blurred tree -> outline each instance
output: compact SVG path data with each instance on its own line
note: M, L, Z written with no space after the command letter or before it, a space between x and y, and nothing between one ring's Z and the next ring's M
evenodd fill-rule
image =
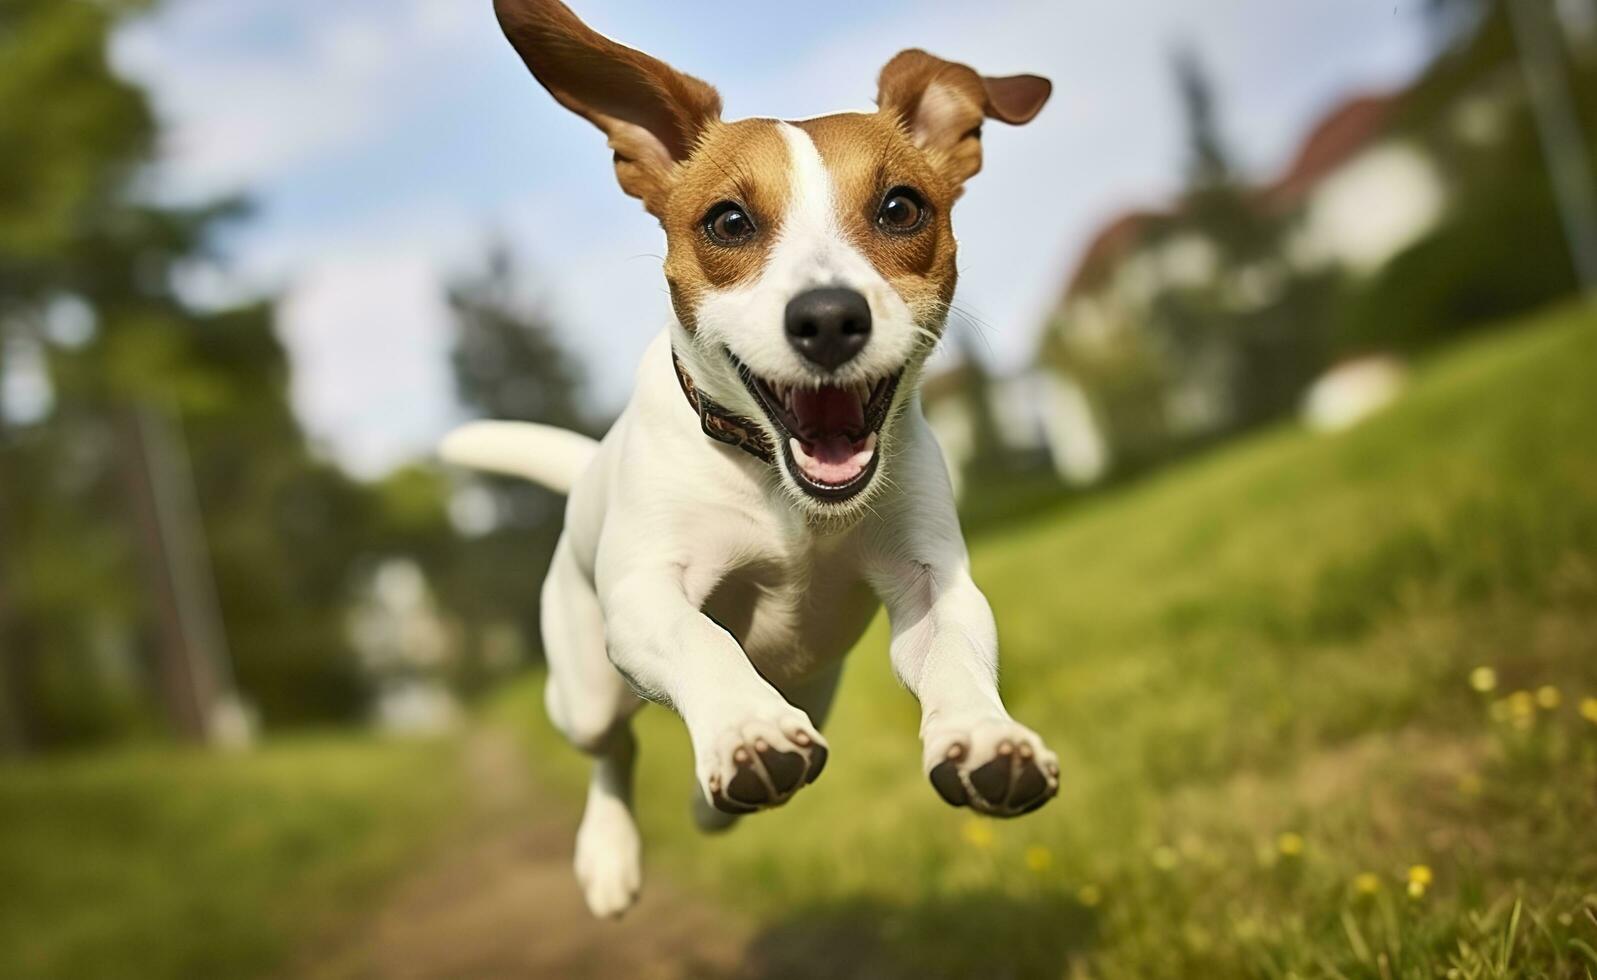
M1156 242L1197 234L1219 258L1212 278L1161 289L1154 303L1152 324L1174 362L1169 367L1178 406L1183 386L1217 388L1213 422L1193 427L1205 437L1271 420L1293 409L1304 384L1325 364L1328 284L1297 275L1285 261L1288 218L1268 206L1244 180L1225 147L1214 86L1194 48L1177 48L1172 63L1186 127L1188 185L1176 220L1151 226ZM1206 397L1196 389L1193 399Z
M1427 149L1447 176L1452 205L1436 228L1393 259L1366 282L1353 284L1338 314L1337 344L1345 353L1384 348L1415 352L1577 292L1580 284L1560 216L1545 146L1538 136L1509 12L1502 0L1433 0L1430 9L1443 52L1406 94L1396 131ZM1553 69L1567 78L1575 124L1588 134L1597 132L1597 53L1569 35ZM1597 160L1575 161L1589 183L1597 178ZM1461 118L1483 118L1491 124L1478 129L1459 125Z
M1220 128L1213 84L1195 48L1184 44L1174 48L1171 58L1186 126L1189 150L1186 168L1188 184L1191 188L1222 188L1234 183L1233 167Z
M363 706L362 680L342 622L356 561L371 549L377 497L312 456L287 404L288 365L266 303L219 311L195 309L179 297L173 283L180 270L213 260L210 242L220 223L243 212L235 201L184 209L153 205L138 192L158 131L143 92L109 69L105 45L119 17L149 5L50 0L0 0L0 159L0 352L0 625L0 702L12 747L34 747L104 736L150 725L149 688L165 692L167 723L196 736L207 726L206 705L181 703L204 692L173 679L204 664L224 683L235 661L238 681L268 724L349 719ZM193 629L193 617L156 614L177 603L219 608L226 644ZM157 515L161 487L176 488L192 498L188 508ZM153 526L161 520L200 521L184 539ZM155 431L166 445L163 454L132 434Z
M1442 52L1469 39L1479 30L1482 21L1495 4L1496 0L1424 0L1420 12L1436 49Z
M582 379L578 365L557 340L555 325L527 291L511 250L501 243L489 247L481 269L456 281L449 294L458 333L452 359L459 398L469 411L481 417L539 422L593 435L599 428L582 407ZM456 498L462 508L482 513L465 516L473 534L445 566L433 565L441 599L467 623L464 664L468 689L477 685L497 656L492 651L508 625L519 635L524 650L538 651L539 584L563 525L563 499L525 481L477 475L467 477Z
M0 440L0 673L4 674L12 746L25 749L45 743L61 728L91 727L65 718L75 709L91 718L110 715L91 706L105 692L86 682L68 699L51 697L62 674L81 673L91 655L91 632L108 619L125 622L132 605L127 547L117 522L106 517L117 501L115 472L107 447L109 430L62 401L45 374L52 300L87 304L71 290L97 275L90 256L105 249L116 231L137 223L141 215L120 198L120 188L149 150L154 124L136 91L112 77L102 55L111 14L86 4L5 0L0 6L0 97L0 158L0 296L0 396ZM57 438L46 438L25 423L35 422L55 402ZM99 327L92 317L83 317L78 334ZM15 397L18 389L36 393L25 401ZM65 633L76 642L56 642Z
M963 381L959 394L972 431L970 452L963 465L962 482L964 499L985 499L993 496L997 489L1013 479L1017 461L1007 446L994 411L993 400L996 388L986 363L977 350L977 324L962 318L950 325L945 335L958 356L963 370Z

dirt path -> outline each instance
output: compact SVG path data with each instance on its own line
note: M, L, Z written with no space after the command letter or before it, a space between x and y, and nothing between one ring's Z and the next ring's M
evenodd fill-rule
M471 734L464 754L473 798L469 823L426 864L408 875L352 934L298 963L293 976L427 980L438 978L695 978L735 975L749 932L738 918L671 887L656 874L648 875L643 901L620 922L596 922L584 907L571 872L571 849L578 813L563 801L534 800L525 763L514 741L503 733L485 730Z

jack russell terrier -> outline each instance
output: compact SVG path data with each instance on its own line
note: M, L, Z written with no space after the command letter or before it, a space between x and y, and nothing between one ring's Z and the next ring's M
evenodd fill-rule
M568 497L564 529L542 592L542 635L548 666L546 706L554 725L595 761L573 861L588 907L600 917L623 913L640 889L640 838L630 807L635 744L629 720L645 699L669 706L685 721L696 761L695 817L705 830L722 829L742 815L782 805L821 774L829 752L821 731L845 657L883 603L890 617L892 667L922 706L923 771L944 801L996 817L1023 815L1053 798L1060 782L1057 756L1002 705L996 680L997 631L988 603L971 578L945 462L920 409L917 388L924 362L942 334L956 283L956 246L949 215L965 180L980 170L983 120L1025 124L1044 106L1052 85L1035 75L989 77L916 49L899 53L880 71L876 112L846 112L790 122L761 118L724 122L715 88L593 31L557 0L496 0L496 14L510 42L549 94L606 134L618 181L666 230L664 272L676 321L647 348L631 400L602 441L530 423L476 422L449 435L440 452L449 462L526 477Z

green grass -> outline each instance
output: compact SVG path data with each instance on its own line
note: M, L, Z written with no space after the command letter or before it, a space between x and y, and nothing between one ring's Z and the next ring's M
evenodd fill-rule
M459 795L451 773L452 746L376 742L358 738L317 737L281 741L247 754L227 755L168 749L129 750L0 766L0 978L252 977L281 967L303 947L346 922L407 859L422 851Z
M917 708L889 675L881 622L853 656L828 734L834 752L826 776L782 810L749 820L724 839L698 838L685 818L691 767L679 721L657 708L643 713L640 802L652 862L750 912L765 926L753 957L772 972L839 976L1370 977L1597 977L1597 724L1580 717L1580 700L1597 696L1597 312L1565 310L1470 343L1425 366L1395 408L1342 436L1319 436L1286 426L1127 489L976 542L972 562L999 620L1007 703L1062 754L1066 787L1054 805L1013 823L976 820L939 802L918 772ZM519 717L546 770L575 793L585 766L546 726L534 682L514 691L502 709ZM1498 686L1478 693L1467 680L1478 665L1494 669ZM1408 877L1416 864L1431 869L1431 884L1411 897ZM1554 708L1509 692L1556 688Z

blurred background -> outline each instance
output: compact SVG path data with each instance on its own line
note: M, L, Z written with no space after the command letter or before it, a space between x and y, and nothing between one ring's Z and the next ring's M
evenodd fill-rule
M1036 818L1002 826L945 810L920 781L913 705L888 677L880 624L856 655L835 726L836 767L791 807L709 842L686 829L687 754L675 719L650 711L641 797L655 880L643 908L607 931L585 920L567 866L582 765L541 719L537 592L563 503L531 486L444 469L431 456L439 435L469 417L529 419L598 434L626 401L640 352L669 316L657 226L615 188L603 139L544 95L500 35L487 0L0 0L0 976L1592 976L1597 968L1597 384L1597 0L1222 0L1085 5L1032 3L576 4L591 25L719 86L729 116L799 117L871 105L876 70L899 48L920 46L992 74L1033 71L1055 81L1054 101L1031 127L989 134L985 168L959 204L961 294L922 398L947 454L981 583L998 611L1011 707L1064 751L1065 796Z

